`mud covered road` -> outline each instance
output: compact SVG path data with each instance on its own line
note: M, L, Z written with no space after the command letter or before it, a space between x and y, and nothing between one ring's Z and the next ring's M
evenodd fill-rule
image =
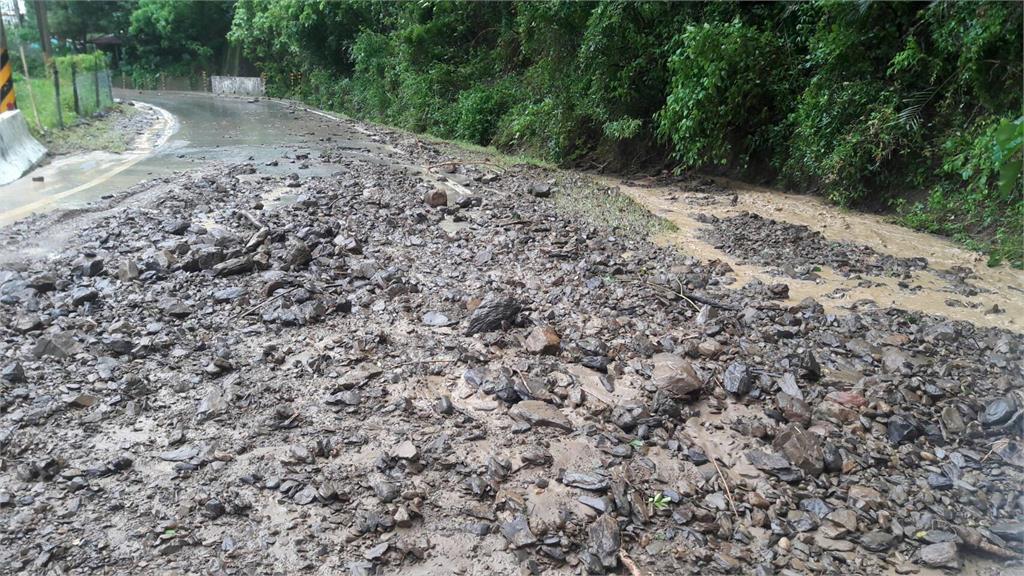
M274 103L282 109L281 143L179 152L188 169L158 176L82 207L37 215L0 229L0 534L0 572L31 574L937 574L1010 574L1021 569L1024 402L1021 335L994 323L968 322L854 294L808 299L802 291L835 277L861 291L880 283L913 296L921 274L938 274L932 263L750 213L756 196L699 180L618 183L522 165L352 121L326 118ZM987 292L950 295L969 304L949 310L1009 309L997 299L1015 288L1012 275ZM985 288L978 267L949 276L951 289ZM667 220L646 212L634 199L654 206Z

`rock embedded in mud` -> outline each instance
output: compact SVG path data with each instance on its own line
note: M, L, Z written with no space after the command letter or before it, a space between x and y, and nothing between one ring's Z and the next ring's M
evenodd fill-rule
M908 415L895 415L890 418L886 428L889 441L894 444L899 444L915 440L921 433L920 427L915 419Z
M992 400L986 405L984 410L979 416L979 420L982 425L988 427L1002 424L1009 420L1012 415L1016 412L1016 404L1012 397L1003 397Z
M445 191L435 188L431 188L424 192L423 200L429 207L440 207L448 205L448 196Z
M526 339L525 343L525 347L527 351L533 354L557 354L560 348L561 339L555 330L549 326L535 326Z
M0 372L0 378L11 383L22 383L26 382L26 374L21 363L16 361L6 365Z
M522 514L517 514L511 520L501 523L500 527L500 531L512 547L518 549L536 543L537 540L528 523L527 517Z
M683 397L691 393L702 389L703 382L691 363L676 354L666 353L658 353L653 358L652 382L660 390L664 390L672 396L678 398Z
M618 564L618 554L622 545L620 529L618 523L611 515L604 514L588 527L589 544L588 549L600 562L605 569L615 569Z
M949 568L959 568L960 562L958 551L958 545L954 542L941 542L922 547L920 551L920 559L923 564L930 567Z
M567 416L555 406L539 400L524 400L514 404L508 413L515 418L524 421L533 426L543 426L555 428L570 432L574 429Z
M580 472L565 472L561 480L562 484L585 490L594 491L604 491L608 489L610 485L608 478L604 476L596 474Z
M773 449L784 454L791 464L802 470L808 475L816 476L824 470L824 461L819 438L816 434L805 430L798 424L790 424L773 440Z
M528 185L528 191L532 196L540 198L547 198L551 196L552 192L552 187L550 184L543 182L533 182Z
M734 395L740 396L749 393L753 385L753 376L749 368L746 364L739 362L733 362L726 369L722 377L722 382L725 390Z
M465 335L470 336L480 333L494 331L512 323L521 309L521 305L513 299L503 297L493 294L488 294L483 300L473 311L468 320Z
M75 340L73 336L68 332L59 332L57 333L41 336L37 339L32 351L33 355L37 358L42 358L46 356L52 356L58 358L64 358L76 354L81 350L81 346Z

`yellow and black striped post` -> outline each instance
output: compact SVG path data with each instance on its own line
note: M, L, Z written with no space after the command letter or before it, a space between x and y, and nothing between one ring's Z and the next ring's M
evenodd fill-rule
M0 112L5 112L16 108L13 74L12 64L7 45L6 36L3 26L2 17L0 17Z

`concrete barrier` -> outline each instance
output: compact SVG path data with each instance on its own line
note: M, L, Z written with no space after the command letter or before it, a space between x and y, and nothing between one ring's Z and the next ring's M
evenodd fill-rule
M251 96L264 96L264 86L262 78L256 77L211 76L211 84L212 92L216 94L221 94Z
M19 178L38 163L45 155L47 151L29 132L24 118L20 110L7 111L0 114L0 185L4 185Z

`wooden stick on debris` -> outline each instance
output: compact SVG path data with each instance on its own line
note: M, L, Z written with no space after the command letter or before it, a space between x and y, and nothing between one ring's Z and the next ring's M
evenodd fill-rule
M721 480L732 511L735 518L738 520L740 517L737 511L735 504L729 485L728 481L718 464L716 457L708 451L705 447L701 446L701 448L709 458L713 464Z
M619 549L619 558L629 572L631 576L643 576L643 573L636 563L628 555L625 550Z
M235 315L232 319L237 319L245 316L262 308L270 303L279 299L291 292L301 288L301 286L295 286L279 292L273 296L265 299L259 303Z

